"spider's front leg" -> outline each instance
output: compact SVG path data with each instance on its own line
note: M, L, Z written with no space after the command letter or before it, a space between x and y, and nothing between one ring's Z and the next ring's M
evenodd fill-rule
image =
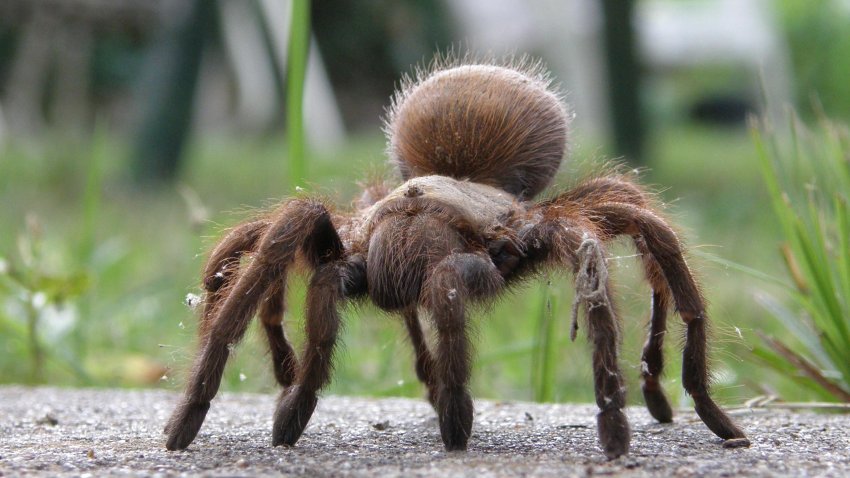
M318 264L309 285L306 300L306 339L297 378L293 386L283 392L275 413L273 429L273 446L292 446L297 442L311 417L317 403L317 392L330 382L332 367L332 358L340 324L340 319L338 309L344 299L366 294L366 263L362 256L356 255L351 257Z
M452 253L437 264L430 273L423 287L421 300L424 308L429 311L437 333L437 350L433 357L431 380L428 391L438 415L441 436L447 451L465 450L471 433L473 414L472 400L468 391L471 363L471 349L469 341L466 308L468 301L494 295L503 287L503 279L489 257L468 253Z
M596 235L596 231L591 223L579 223L555 216L552 211L548 211L548 217L529 230L524 236L527 252L527 259L531 264L552 262L574 270L576 274L576 307L583 304L588 325L588 336L593 348L592 361L596 402L600 410L597 416L598 435L605 455L611 459L627 454L630 442L630 429L627 418L622 410L626 403L626 389L618 361L618 349L620 341L620 327L609 291L608 273L603 245Z
M184 449L193 441L205 418L212 399L217 393L230 349L241 340L252 317L271 287L285 282L288 267L293 263L296 254L300 249L311 264L316 264L324 260L341 257L343 246L333 226L330 215L319 201L298 199L287 202L272 216L274 220L263 233L251 264L242 272L226 276L226 281L236 280L234 285L227 287L221 304L214 307L212 317L208 317L208 329L193 366L183 398L172 414L166 426L167 439L166 448L171 450Z

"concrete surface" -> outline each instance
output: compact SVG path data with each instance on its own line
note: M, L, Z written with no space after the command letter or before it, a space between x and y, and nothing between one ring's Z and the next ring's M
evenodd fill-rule
M629 457L607 462L599 449L595 432L594 407L587 405L554 405L476 401L475 423L468 453L444 453L435 418L428 404L422 400L328 397L321 399L310 425L295 448L271 448L270 443L271 417L275 400L271 395L225 393L216 399L196 441L184 452L166 452L162 427L178 395L157 390L73 390L8 386L0 388L0 476L36 475L53 476L151 476L196 475L221 476L562 476L850 476L850 415L801 413L772 410L739 410L733 413L754 443L750 449L727 449L689 412L679 413L673 425L657 425L641 407L627 410L633 426L632 450Z

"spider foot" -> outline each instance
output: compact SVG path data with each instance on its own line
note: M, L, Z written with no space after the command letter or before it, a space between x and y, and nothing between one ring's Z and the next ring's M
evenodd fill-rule
M467 443L471 433L473 418L473 406L471 397L466 390L461 389L457 390L443 389L436 400L441 435L446 451L466 451Z
M661 389L657 387L653 387L645 383L642 387L642 390L646 406L653 418L662 423L671 423L673 420L673 412L668 400Z
M296 385L289 388L280 402L275 414L273 429L273 446L292 446L298 441L315 409L317 402L316 393L307 391Z
M740 448L744 447L748 448L751 444L748 438L736 438L732 439L728 439L723 442L722 446L725 448Z
M728 441L737 440L742 440L746 441L746 445L741 444L737 446L748 446L749 442L743 431L735 425L729 417L709 398L705 396L692 395L695 403L695 410L707 427L718 436Z
M629 450L630 436L630 429L627 418L620 409L611 409L601 411L597 416L598 435L604 452L607 458L611 460L627 454Z
M169 420L164 430L168 437L166 443L166 449L172 451L184 449L190 445L195 438L201 426L210 407L210 402L204 403L184 403L177 408Z

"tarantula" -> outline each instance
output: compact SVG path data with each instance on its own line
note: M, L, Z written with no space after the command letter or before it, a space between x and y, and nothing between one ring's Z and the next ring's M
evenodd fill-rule
M618 362L619 325L609 287L604 245L618 236L631 236L652 289L651 327L642 355L642 391L650 414L660 422L671 422L673 413L659 381L668 309L673 305L687 327L681 380L703 422L716 434L739 447L749 445L745 435L710 397L706 355L706 305L684 257L677 235L655 209L651 195L624 174L606 174L586 180L573 189L538 202L531 200L549 186L565 154L570 113L540 63L521 62L512 64L441 62L406 81L395 95L385 123L390 158L405 182L392 190L379 181L366 187L352 214L338 213L318 199L307 197L287 199L268 215L236 226L213 249L202 276L206 295L200 326L200 347L183 397L166 426L168 450L184 449L193 441L216 394L231 347L241 339L254 313L260 317L270 346L276 380L284 387L274 417L272 445L295 445L317 405L317 393L330 381L333 354L340 325L339 308L348 301L369 297L379 308L402 316L415 351L415 369L438 416L440 433L446 450L466 450L473 422L473 405L468 388L471 360L467 307L476 303L489 303L510 287L549 269L566 269L575 273L577 294L573 314L583 305L592 354L599 438L606 457L613 458L628 453L631 432L624 412L626 388ZM299 359L285 337L282 324L287 276L297 263L312 271L306 298L306 343ZM435 331L435 346L425 340L418 313L425 311Z

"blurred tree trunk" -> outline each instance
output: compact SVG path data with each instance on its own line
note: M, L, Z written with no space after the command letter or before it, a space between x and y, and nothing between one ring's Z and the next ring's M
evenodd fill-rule
M56 77L63 79L54 83L54 102L52 110L52 123L71 138L84 139L90 132L92 111L90 93L91 70L92 53L94 49L94 33L91 25L80 21L67 21L53 34L57 36L55 60Z
M634 0L601 0L604 19L604 40L612 126L617 154L624 155L630 161L641 164L643 157L644 133L639 93L639 79L640 73L635 51L635 35L633 23Z
M148 58L138 100L143 103L143 115L134 145L133 158L134 177L141 182L153 183L173 180L178 173L184 146L190 130L203 48L215 25L216 0L192 0L187 2L179 2L164 33Z
M44 117L41 113L42 97L52 60L52 37L58 26L48 15L37 11L21 28L19 42L11 66L5 94L3 99L6 107L6 116L9 120L9 132L11 137L35 136L43 130L45 125Z

